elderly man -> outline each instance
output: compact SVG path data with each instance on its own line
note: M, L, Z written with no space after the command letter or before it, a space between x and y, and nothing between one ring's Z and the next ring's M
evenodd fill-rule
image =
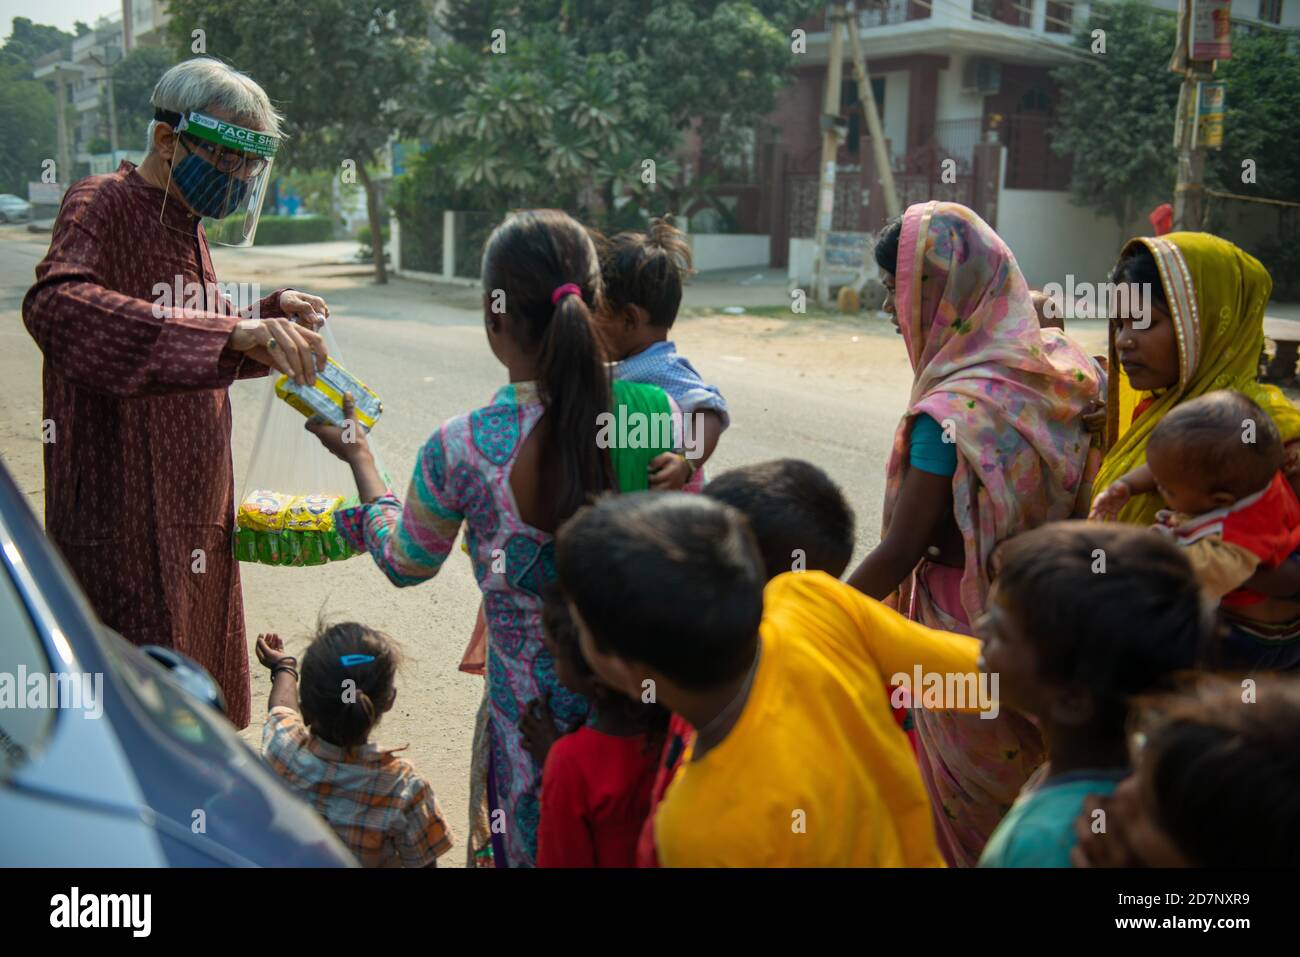
M315 330L329 311L320 298L282 289L240 310L218 289L201 218L222 219L221 234L242 241L252 236L282 121L262 89L250 78L215 60L200 57L168 69L154 89L149 151L139 168L125 162L112 174L89 177L71 186L61 206L49 250L23 303L24 322L43 353L45 444L46 526L104 622L136 644L161 644L190 655L210 671L225 693L230 719L241 729L250 721L250 689L239 574L232 550L234 503L229 386L235 379L266 375L269 366L307 383L324 367L327 348Z

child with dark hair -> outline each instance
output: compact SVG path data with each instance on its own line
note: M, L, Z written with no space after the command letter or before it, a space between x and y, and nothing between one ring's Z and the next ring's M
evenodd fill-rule
M360 624L348 622L319 627L301 664L301 710L297 659L285 652L278 634L258 635L256 646L257 659L271 671L272 685L262 740L262 755L269 765L325 819L365 867L432 867L452 846L453 838L432 789L407 760L368 742L374 729L395 703L398 653L390 638Z
M812 464L794 459L784 459L733 469L712 480L704 489L704 496L734 507L747 518L762 556L766 581L788 571L821 571L836 577L842 574L851 556L854 543L854 515L838 486L823 471ZM679 766L693 728L679 715L673 713L668 724L667 736L655 781L650 812L643 828L637 852L638 867L658 867L653 834L654 814ZM906 722L906 710L900 711L900 723Z
M1094 502L1093 515L1113 519L1131 497L1157 491L1172 511L1158 513L1162 525L1184 549L1199 582L1212 598L1219 600L1228 629L1218 656L1206 664L1226 668L1289 670L1300 666L1300 602L1266 596L1244 586L1260 568L1277 568L1300 548L1300 501L1282 470L1285 458L1281 436L1270 416L1244 394L1220 389L1186 402L1171 409L1152 430L1147 446L1145 463L1117 478Z
M975 679L978 643L972 638L925 629L822 572L786 573L767 583L761 558L747 521L736 509L705 497L638 494L605 499L578 512L557 535L556 566L578 628L583 655L602 680L633 699L652 691L656 700L694 726L684 759L655 815L654 833L663 866L941 866L931 814L914 757L882 691L888 674L929 672Z
M638 835L649 811L657 755L662 744L668 713L656 703L629 699L601 681L582 657L576 629L557 585L547 588L543 607L544 639L561 685L592 703L586 722L561 737L542 702L528 709L519 721L524 743L543 770L537 865L541 867L634 867Z
M704 489L705 495L737 508L747 517L757 540L768 580L786 571L819 570L838 578L842 575L852 555L854 543L854 515L841 490L824 471L808 462L794 459L780 459L730 470L710 482Z
M728 407L718 388L705 382L689 360L678 353L669 338L683 295L683 281L691 268L691 250L682 233L665 218L653 220L648 233L622 232L609 239L597 236L606 301L602 331L617 379L660 386L676 401L682 414L684 451L663 453L651 461L650 487L654 489L698 491L703 483L702 467L713 453L721 435L729 425Z
M1260 676L1252 686L1219 676L1200 675L1193 687L1180 693L1144 698L1138 702L1139 718L1132 737L1135 771L1109 795L1090 796L1074 826L1079 841L1070 858L1075 866L1255 868L1293 868L1300 859L1300 678L1276 675ZM1104 831L1092 825L1100 818L1107 822Z
M1018 799L993 832L978 862L982 867L1067 867L1074 842L1073 822L1088 793L1111 793L1127 772L1126 727L1132 696L1172 686L1174 674L1193 668L1199 645L1213 636L1213 610L1201 597L1187 562L1174 545L1145 529L1083 522L1051 523L1011 539L995 553L996 575L985 614L976 622L976 633L984 640L981 668L997 678L1001 705L1033 718L1043 736L1048 758L1025 784Z

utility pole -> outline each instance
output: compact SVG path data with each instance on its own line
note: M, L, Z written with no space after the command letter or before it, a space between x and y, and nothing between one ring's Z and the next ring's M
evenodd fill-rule
M1199 78L1189 61L1180 90L1179 105L1177 177L1174 200L1174 230L1197 230L1201 228L1204 206L1203 181L1206 151L1197 146L1195 116Z
M860 101L863 105L873 149L875 164L883 191L887 215L891 219L901 215L901 208L893 176L891 163L887 151L881 122L877 112L875 100L860 39L857 20L853 10L854 4L850 3L847 23Z
M72 181L72 161L65 117L67 93L65 73L61 64L55 75L57 114L57 149L59 157L56 173L56 181L61 187Z
M827 247L833 219L837 153L842 135L840 115L843 55L843 40L841 27L846 16L845 3L831 3L828 15L830 38L829 58L821 121L822 143L816 237L817 254L815 264L814 287L817 302L825 304L829 298L829 285L827 267Z
M1171 68L1182 74L1174 141L1178 154L1173 226L1175 230L1201 230L1205 213L1204 174L1206 151L1198 135L1198 93L1202 83L1212 80L1216 63L1215 59L1196 59L1196 54L1226 57L1230 55L1228 9L1221 9L1219 18L1212 20L1217 29L1208 50L1204 49L1207 37L1198 34L1193 0L1181 0L1175 53ZM1198 39L1202 44L1202 52L1198 50Z
M114 48L105 45L103 58L92 55L87 57L104 70L103 74L94 78L105 85L106 91L110 138L110 147L115 159L118 148L118 135L116 119L113 72L112 66L116 61L113 56Z
M844 33L848 36L860 104L866 119L873 150L875 165L883 191L888 217L893 218L900 214L901 208L858 30L856 4L850 3L831 3L828 15L830 38L829 58L821 127L823 132L817 224L814 287L816 301L825 304L829 298L829 280L827 264L827 248L833 220L837 151L845 133L845 125L840 115Z

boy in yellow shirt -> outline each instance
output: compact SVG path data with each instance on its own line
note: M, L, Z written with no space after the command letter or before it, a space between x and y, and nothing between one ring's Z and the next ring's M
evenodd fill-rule
M557 567L579 630L583 654L603 680L637 700L654 700L685 718L697 730L681 768L658 809L654 833L662 866L941 866L928 801L909 743L891 714L884 686L920 673L961 689L976 682L979 641L919 626L822 572L780 574L764 588L764 567L746 518L727 505L694 496L641 493L610 498L578 512L557 535ZM939 706L972 711L997 705L972 694L973 700L941 700Z

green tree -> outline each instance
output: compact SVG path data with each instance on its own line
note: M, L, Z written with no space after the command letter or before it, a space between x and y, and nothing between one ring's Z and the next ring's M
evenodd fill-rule
M0 191L26 196L28 181L40 179L43 160L55 158L57 150L57 105L54 96L43 83L32 79L30 68L25 64L0 64L0 132Z
M209 54L226 60L258 81L285 114L289 136L277 158L277 167L303 171L328 169L348 180L352 175L366 190L377 283L387 282L382 239L383 203L379 184L371 174L390 136L412 133L418 121L413 105L430 58L429 15L423 0L386 0L382 8L352 0L298 0L290 5L279 0L247 0L235 6L223 0L172 0L170 29L176 51L190 57L191 30L204 29Z
M1053 149L1060 155L1073 157L1072 200L1078 205L1091 207L1115 219L1122 231L1141 210L1172 197L1177 161L1172 144L1180 77L1167 69L1175 38L1175 20L1136 0L1123 0L1093 11L1086 28L1075 36L1075 44L1086 56L1052 70L1061 95L1057 109L1058 123L1053 132ZM1093 30L1104 30L1105 53L1092 53Z
M582 56L571 38L550 31L508 41L508 55L492 55L456 43L438 50L422 101L434 149L416 164L417 174L429 180L423 189L426 195L442 194L446 205L497 211L508 207L547 204L585 211L612 201L614 191L641 173L642 158L657 158L656 180L671 180L671 164L665 165L676 135L667 117L648 108L648 85L625 55L617 53Z
M1300 115L1300 56L1288 52L1287 35L1270 31L1251 35L1239 30L1232 36L1232 59L1219 63L1216 78L1227 82L1223 148L1208 152L1206 168L1206 182L1220 189L1241 194L1296 201L1300 196L1300 152L1296 148L1297 119ZM1243 160L1254 160L1255 183L1242 182Z
M550 29L570 39L577 64L592 56L622 54L644 86L637 109L680 131L696 125L705 155L713 158L728 151L771 110L793 64L790 31L811 14L825 9L826 3L807 0L630 0L453 0L445 5L439 24L464 48L488 54L494 28L504 30L508 52L521 37L536 37Z
M772 108L793 62L789 31L824 4L799 0L756 2L601 0L457 0L443 5L438 25L454 41L438 49L424 100L432 149L413 165L410 184L398 189L396 207L403 220L421 215L416 203L446 208L502 209L541 203L564 206L605 227L633 226L649 215L711 202L708 177L685 178L673 157L688 127L697 135L705 161L718 159L749 137Z
M11 31L0 51L0 63L30 65L33 61L47 53L60 49L70 52L70 45L75 36L53 26L37 24L25 17L13 17Z
M14 17L9 35L0 49L0 191L26 196L26 182L39 178L44 160L55 157L57 149L57 102L45 84L32 78L32 63L41 56L59 49L69 50L73 36L52 26L37 24L25 17Z
M152 92L162 74L177 61L171 50L158 46L138 46L113 66L112 73L114 100L119 146L123 148L142 149L146 146L147 129L154 112L151 102Z

